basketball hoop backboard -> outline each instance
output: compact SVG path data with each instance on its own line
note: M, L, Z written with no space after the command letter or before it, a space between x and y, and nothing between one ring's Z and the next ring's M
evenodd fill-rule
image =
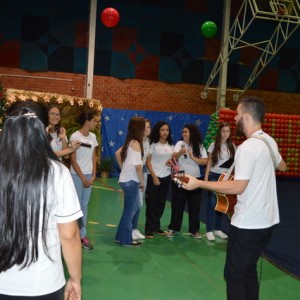
M300 22L300 8L298 0L250 0L251 4L251 8L253 13L257 18L266 19L283 22L287 22L298 23Z

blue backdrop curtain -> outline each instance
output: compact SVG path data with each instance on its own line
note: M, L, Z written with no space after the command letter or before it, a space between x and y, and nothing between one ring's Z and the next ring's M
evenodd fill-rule
M104 108L102 112L102 123L101 127L102 141L101 157L113 157L116 150L123 145L126 137L128 123L131 117L136 116L140 116L149 119L152 127L157 122L162 120L167 122L170 126L174 144L181 139L181 132L184 125L189 123L198 126L203 138L204 138L210 119L209 115L163 112L140 110L128 110ZM115 169L111 175L114 176L118 176L119 170L115 161Z

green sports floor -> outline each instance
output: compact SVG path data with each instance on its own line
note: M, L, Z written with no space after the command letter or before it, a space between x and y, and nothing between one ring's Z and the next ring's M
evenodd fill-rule
M114 242L114 235L123 209L123 195L115 177L106 179L97 179L93 187L92 195L89 206L88 225L88 237L94 245L93 251L83 250L83 273L82 288L83 300L96 300L100 299L111 300L175 300L179 299L192 300L226 300L226 288L223 276L223 271L226 249L226 241L217 238L215 242L208 242L205 237L201 240L197 240L187 235L187 215L185 215L181 234L175 235L173 239L157 236L151 240L145 240L143 246L138 248L122 247ZM261 275L260 300L300 300L300 282L264 259L258 263L258 271ZM162 219L162 229L166 230L170 219L170 204L168 201ZM139 230L143 233L144 217L145 211L143 206L140 216L139 225ZM201 232L205 233L205 224L201 224Z

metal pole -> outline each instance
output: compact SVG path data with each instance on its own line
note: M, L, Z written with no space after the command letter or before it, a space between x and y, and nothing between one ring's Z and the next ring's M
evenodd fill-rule
M231 0L224 0L223 16L222 27L222 41L221 45L222 49L222 62L225 58L224 64L223 62L220 72L219 83L219 87L217 91L217 100L216 109L218 110L225 107L226 105L226 97L227 81L228 59L227 60L228 54L228 44L229 36L230 20Z
M95 44L96 26L97 4L97 0L91 0L90 3L90 10L89 31L89 35L88 56L87 76L86 85L86 93L85 97L89 99L93 99L93 88L94 66L94 62Z

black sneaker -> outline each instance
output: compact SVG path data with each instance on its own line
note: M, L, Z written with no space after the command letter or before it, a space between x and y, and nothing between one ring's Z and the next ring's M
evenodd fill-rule
M166 232L161 230L160 228L159 230L155 230L154 232L161 236L165 236L166 234Z
M87 238L88 237L83 237L85 238L81 238L81 243L83 248L87 250L91 250L93 249L93 245L91 244Z
M202 234L199 232L195 232L197 233L190 233L190 236L192 236L196 239L202 239Z
M123 247L139 247L143 245L142 243L137 241L134 241L130 244L122 244Z
M153 239L154 237L154 235L152 231L145 231L145 237L149 239Z

